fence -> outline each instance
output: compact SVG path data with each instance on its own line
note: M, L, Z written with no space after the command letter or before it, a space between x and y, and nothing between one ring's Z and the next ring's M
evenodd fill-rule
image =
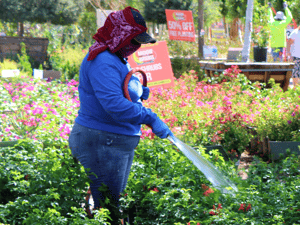
M26 46L27 52L27 54L31 57L36 61L42 64L46 60L47 54L47 49L49 41L47 38L40 38L18 37L11 37L4 36L0 37L0 57L1 59L6 58L10 58L16 56L16 55L21 53L21 42L24 42Z

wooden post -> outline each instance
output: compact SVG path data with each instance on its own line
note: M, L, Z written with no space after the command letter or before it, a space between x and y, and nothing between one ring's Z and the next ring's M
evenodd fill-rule
M266 85L267 85L270 78L270 73L271 72L267 71L265 73L264 81Z
M289 82L290 79L292 75L292 71L287 71L286 74L283 86L283 91L287 91L288 90Z

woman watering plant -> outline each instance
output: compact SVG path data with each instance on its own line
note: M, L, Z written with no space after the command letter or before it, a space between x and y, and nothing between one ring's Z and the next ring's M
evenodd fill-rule
M287 43L287 54L288 58L293 60L294 62L295 63L293 73L292 71L293 85L294 87L298 85L300 76L300 26L297 28L289 35Z
M287 16L285 17L283 12L279 11L277 12L275 17L273 18L272 6L270 2L268 3L269 7L269 23L271 31L271 36L270 43L272 50L272 54L274 62L278 60L281 62L283 61L283 48L286 48L286 28L293 18L291 12L288 8L288 6L286 2L283 3L283 7Z
M118 205L120 192L124 192L134 156L134 150L139 143L141 132L141 124L148 124L152 126L152 132L161 138L166 138L171 132L167 125L153 112L149 108L145 108L142 104L140 98L147 99L149 94L149 89L142 86L136 76L132 76L129 83L129 92L132 102L128 100L124 97L123 88L124 79L131 69L126 58L140 48L141 44L153 43L157 42L150 35L146 33L147 28L144 20L139 11L131 7L128 7L123 10L112 13L107 18L103 27L99 28L97 32L93 37L96 41L89 49L88 53L81 64L78 89L80 101L80 108L71 133L69 139L69 145L72 152L73 156L77 158L84 167L96 175L89 175L91 182L90 186L94 203L94 208L101 207L100 200L104 202L105 196L98 190L102 183L106 185L116 205ZM114 220L112 224L119 224L116 217L112 216Z

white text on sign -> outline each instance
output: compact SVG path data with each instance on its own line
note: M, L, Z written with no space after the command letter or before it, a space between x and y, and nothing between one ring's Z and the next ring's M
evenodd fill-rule
M152 76L150 72L144 74L146 74L147 81L152 81ZM140 80L141 84L142 83L143 77L139 72L137 75L137 76Z
M182 28L180 23L175 21L168 21L169 29L172 30L179 30L177 29L181 30Z
M193 29L193 22L182 22L182 24L183 30L188 31L186 30L192 31Z

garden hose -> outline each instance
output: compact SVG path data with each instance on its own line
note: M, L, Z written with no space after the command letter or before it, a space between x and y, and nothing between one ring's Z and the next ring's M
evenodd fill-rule
M125 97L130 101L131 101L131 99L129 94L128 87L129 82L132 75L137 72L141 73L141 74L143 77L143 86L146 87L147 87L147 79L146 75L144 71L139 69L132 69L126 76L124 81L124 85L123 89ZM143 101L142 97L141 100Z
M206 159L195 150L191 147L182 142L172 134L167 137L189 160L193 162L193 163L205 176L213 185L223 193L229 193L233 195L237 190L236 185L232 182L217 169L211 162ZM143 77L143 86L147 86L147 81L145 72L141 70L133 69L126 75L123 89L125 97L130 101L131 101L128 88L129 81L132 75L137 72L141 73ZM152 129L150 125L146 125L149 127Z

